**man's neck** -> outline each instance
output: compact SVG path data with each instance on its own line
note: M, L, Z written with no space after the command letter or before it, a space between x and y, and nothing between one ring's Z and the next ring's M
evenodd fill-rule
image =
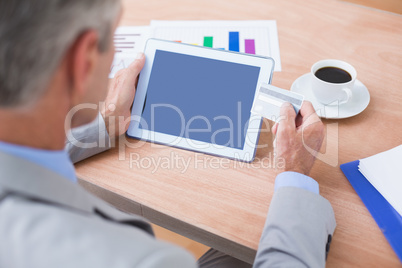
M33 109L32 111L12 109L0 109L0 141L35 148L50 150L63 150L65 144L64 118L61 116L57 116L58 112L45 112L52 110L48 109Z

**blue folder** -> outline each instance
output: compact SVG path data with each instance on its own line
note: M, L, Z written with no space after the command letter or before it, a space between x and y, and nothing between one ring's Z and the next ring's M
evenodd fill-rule
M375 220L381 230L390 244L401 261L402 263L402 217L361 173L358 169L359 160L343 164L340 167L343 172L361 199Z

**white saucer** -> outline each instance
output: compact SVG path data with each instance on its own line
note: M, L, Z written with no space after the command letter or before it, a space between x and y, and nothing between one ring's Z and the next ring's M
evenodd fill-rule
M310 101L314 107L317 113L321 118L334 119L339 119L351 117L356 115L360 113L365 110L368 105L370 101L370 96L369 92L367 88L361 81L357 80L355 82L352 98L346 103L338 105L326 105L319 102L315 97L311 89L311 73L307 73L295 80L291 87L291 91L304 95L306 100Z

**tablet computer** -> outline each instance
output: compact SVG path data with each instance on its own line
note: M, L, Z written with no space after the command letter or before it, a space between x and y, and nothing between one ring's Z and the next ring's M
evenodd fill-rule
M145 50L146 62L140 75L133 105L131 121L126 135L131 137L194 151L250 162L254 159L262 118L256 115L252 115L251 111L256 91L262 83L270 83L274 67L274 62L272 58L202 47L155 39L148 39Z

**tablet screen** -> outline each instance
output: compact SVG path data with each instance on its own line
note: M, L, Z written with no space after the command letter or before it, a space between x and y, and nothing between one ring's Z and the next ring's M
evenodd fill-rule
M147 124L140 124L139 128L190 139L239 149L244 149L245 137L248 126L248 122L260 71L259 67L211 59L165 51L156 50L154 61L150 76L142 118Z

